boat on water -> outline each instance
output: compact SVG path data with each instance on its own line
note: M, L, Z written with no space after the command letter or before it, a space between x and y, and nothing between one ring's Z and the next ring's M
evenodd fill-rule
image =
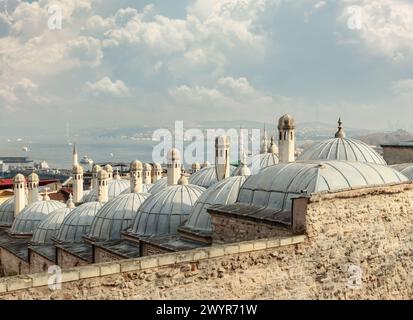
M93 159L89 158L91 157L85 156L80 160L81 165L82 164L92 165L94 163Z
M29 147L25 146L23 148L22 146L22 151L27 152L29 151Z

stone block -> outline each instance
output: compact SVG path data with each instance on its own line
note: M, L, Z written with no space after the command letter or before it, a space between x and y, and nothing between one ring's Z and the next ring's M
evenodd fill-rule
M7 290L7 283L4 281L0 281L0 293L5 293Z
M139 260L133 259L135 260L127 260L120 262L120 272L128 272L137 271L141 270L141 263Z
M95 266L91 265L93 266L89 266L81 267L79 270L79 275L80 279L84 279L88 278L99 277L100 275L100 268L97 266Z
M145 257L140 260L142 270L143 269L147 269L157 267L159 266L158 261L158 257Z
M121 272L121 269L120 264L116 263L106 263L108 264L103 264L99 265L100 269L100 275L103 276L109 275L116 274Z
M187 251L189 252L185 252L177 253L175 255L176 263L187 262L188 262L194 261L194 256L195 252L193 251ZM161 264L161 261L159 261L159 264Z
M193 256L193 260L197 260L208 259L209 255L208 256L208 251L207 251L203 249L200 249L195 251Z
M63 283L68 282L75 281L79 280L79 269L69 269L67 270L63 270L62 273L62 281Z
M278 238L274 238L272 239L268 239L267 242L267 248L275 248L280 246L280 239Z
M165 254L159 255L158 260L158 264L159 266L172 265L176 263L176 253L172 253L170 254Z
M35 287L48 286L49 276L49 274L47 273L39 273L35 274L29 275L30 278L32 278L32 286Z
M240 252L240 250L239 245L228 245L224 247L225 256L226 255L236 254Z
M254 246L253 242L241 242L239 245L239 251L240 253L245 252L250 252L254 250Z
M213 246L209 248L208 251L209 258L219 257L224 255L225 254L223 246Z
M267 240L258 240L253 242L254 250L263 250L267 248Z
M32 287L32 283L33 283L31 278L27 276L15 276L17 277L12 277L7 279L7 291L13 291L30 288Z

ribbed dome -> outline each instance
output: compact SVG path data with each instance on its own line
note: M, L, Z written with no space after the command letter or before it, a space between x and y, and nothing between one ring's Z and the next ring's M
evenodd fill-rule
M64 219L73 209L73 208L64 207L56 210L49 214L44 220L39 223L38 227L34 230L31 242L34 245L38 245L53 244L52 237L54 237L60 228L62 223Z
M243 176L235 176L223 180L215 184L205 191L199 198L195 204L190 216L184 226L184 227L195 231L212 232L211 218L207 210L212 205L221 205L232 204L236 202L238 195L240 189L247 177Z
M68 215L64 219L61 226L56 235L56 239L58 242L69 243L77 243L82 242L82 236L88 234L90 230L91 225L95 216L102 206L102 204L98 202L90 202L81 205L75 209Z
M10 230L10 234L21 235L27 235L32 234L35 229L36 229L40 222L47 218L48 215L57 209L67 207L64 203L52 200L44 200L35 202L25 207L19 214L16 218Z
M260 154L257 154L253 156L248 158L248 166L253 174L254 174L265 168L279 163L279 160L278 156L274 153L264 153Z
M154 183L150 189L149 193L154 194L160 193L159 192L164 190L167 186L167 177L163 177Z
M150 191L154 185L152 184L142 184L142 192L140 193L145 194L151 194L151 191ZM120 195L131 194L130 186L129 188L124 190Z
M218 182L218 180L216 176L216 173L215 166L211 166L203 168L190 176L189 181L190 184L196 185L200 186L204 188L208 188L214 184ZM231 175L236 171L236 167L232 166L230 166L230 175Z
M394 168L399 171L403 174L408 178L411 180L413 180L413 163L406 163L402 164L393 165L390 167Z
M119 195L128 188L130 191L130 184L129 180L119 179L112 179L108 181L108 197L109 201L113 199ZM84 202L93 202L98 200L98 188L96 188L91 190L91 191L88 195L84 196Z
M93 221L91 226L91 230L88 236L97 241L103 241L116 240L121 238L121 231L126 229L132 227L138 211L141 205L150 195L141 193L129 193L124 195L121 195L106 203L99 211Z
M248 178L241 188L237 202L246 203L255 206L264 207L268 207L280 210L291 210L291 198L298 195L315 193L327 191L336 191L364 187L397 183L408 181L406 177L395 169L386 166L368 163L344 161L309 161L275 165L264 169L259 173Z
M4 201L0 206L0 226L4 226L8 227L12 225L14 220L14 197L12 197Z
M136 219L132 229L133 233L142 236L160 235L177 234L177 227L183 223L188 217L192 210L194 204L205 189L201 187L193 185L175 185L173 186L169 186L164 190L154 195L151 195L142 205L138 211Z
M365 162L386 165L386 163L382 157L368 145L361 141L345 138L333 138L315 144L310 147L299 156L298 160L343 160Z

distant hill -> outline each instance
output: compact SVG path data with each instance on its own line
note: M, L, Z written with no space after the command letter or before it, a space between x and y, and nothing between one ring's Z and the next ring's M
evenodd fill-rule
M391 132L379 132L363 135L361 135L354 138L362 141L370 145L374 145L377 146L384 143L396 143L402 141L404 141L413 140L413 133L403 130L397 130L399 131Z

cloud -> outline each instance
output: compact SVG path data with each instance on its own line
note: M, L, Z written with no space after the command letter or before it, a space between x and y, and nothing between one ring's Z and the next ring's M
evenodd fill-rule
M88 82L86 84L86 91L92 95L96 97L104 96L121 97L125 97L130 95L130 91L128 87L124 83L123 81L119 80L112 82L109 77L105 77L94 83Z

